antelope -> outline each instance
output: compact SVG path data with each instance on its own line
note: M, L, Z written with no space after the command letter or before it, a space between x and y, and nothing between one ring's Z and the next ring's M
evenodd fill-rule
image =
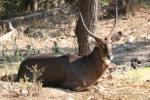
M28 69L35 65L37 65L38 69L40 69L44 68L44 70L42 73L42 74L39 79L42 79L43 85L44 86L60 87L62 88L69 89L75 91L82 91L86 90L92 85L96 83L97 81L103 74L107 69L109 67L110 63L113 58L112 49L112 42L114 38L111 37L113 36L109 34L108 36L103 39L99 38L91 33L87 28L82 17L81 12L80 15L82 22L84 26L87 30L89 35L95 39L95 46L93 50L90 54L84 56L70 55L70 54L59 56L46 55L38 55L29 57L22 61L19 68L17 76L18 76L18 80L24 77L25 74L29 79L29 81L32 81L33 77L32 72Z

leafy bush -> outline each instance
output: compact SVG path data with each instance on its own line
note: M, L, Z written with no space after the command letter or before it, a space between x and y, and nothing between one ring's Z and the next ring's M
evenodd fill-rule
M20 8L22 3L22 0L0 0L0 18L5 19L11 17L12 17L18 14Z
M99 3L103 5L108 4L110 0L99 0Z

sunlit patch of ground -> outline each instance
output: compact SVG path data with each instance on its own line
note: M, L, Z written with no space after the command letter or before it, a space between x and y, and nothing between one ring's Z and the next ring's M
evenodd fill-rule
M105 79L104 80L99 82L100 84L103 88L104 92L101 91L102 89L100 91L100 93L103 92L101 93L107 97L111 98L113 100L120 100L118 99L123 100L150 100L150 79L149 75L150 71L150 68L141 68L143 69L131 70L124 73L113 73L112 75L113 77L114 78L109 80Z
M140 82L145 81L149 81L150 79L150 75L149 77L150 71L150 67L145 67L147 68L142 68L126 71L128 72L122 72L124 73L117 72L113 73L114 77L119 78L124 78L129 79L135 81L142 81Z
M149 77L150 71L150 67L145 68L139 69L129 71L125 74L127 74L127 77L134 79L138 78L136 79L143 81L150 80L150 75Z

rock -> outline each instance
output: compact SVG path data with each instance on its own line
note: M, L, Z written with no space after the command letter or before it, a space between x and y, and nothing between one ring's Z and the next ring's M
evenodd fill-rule
M134 62L132 62L131 65L132 68L135 69L140 66Z
M131 58L130 61L133 62L138 62L136 63L141 64L141 59L136 57L137 58Z
M134 69L135 69L141 66L142 62L142 59L135 57L137 58L134 58L130 59L131 63L131 67Z

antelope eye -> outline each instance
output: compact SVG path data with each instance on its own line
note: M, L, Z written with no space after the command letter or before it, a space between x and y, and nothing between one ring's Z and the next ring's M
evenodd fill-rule
M106 46L104 45L100 46L104 49L106 49Z
M107 40L107 38L104 38L104 40Z

